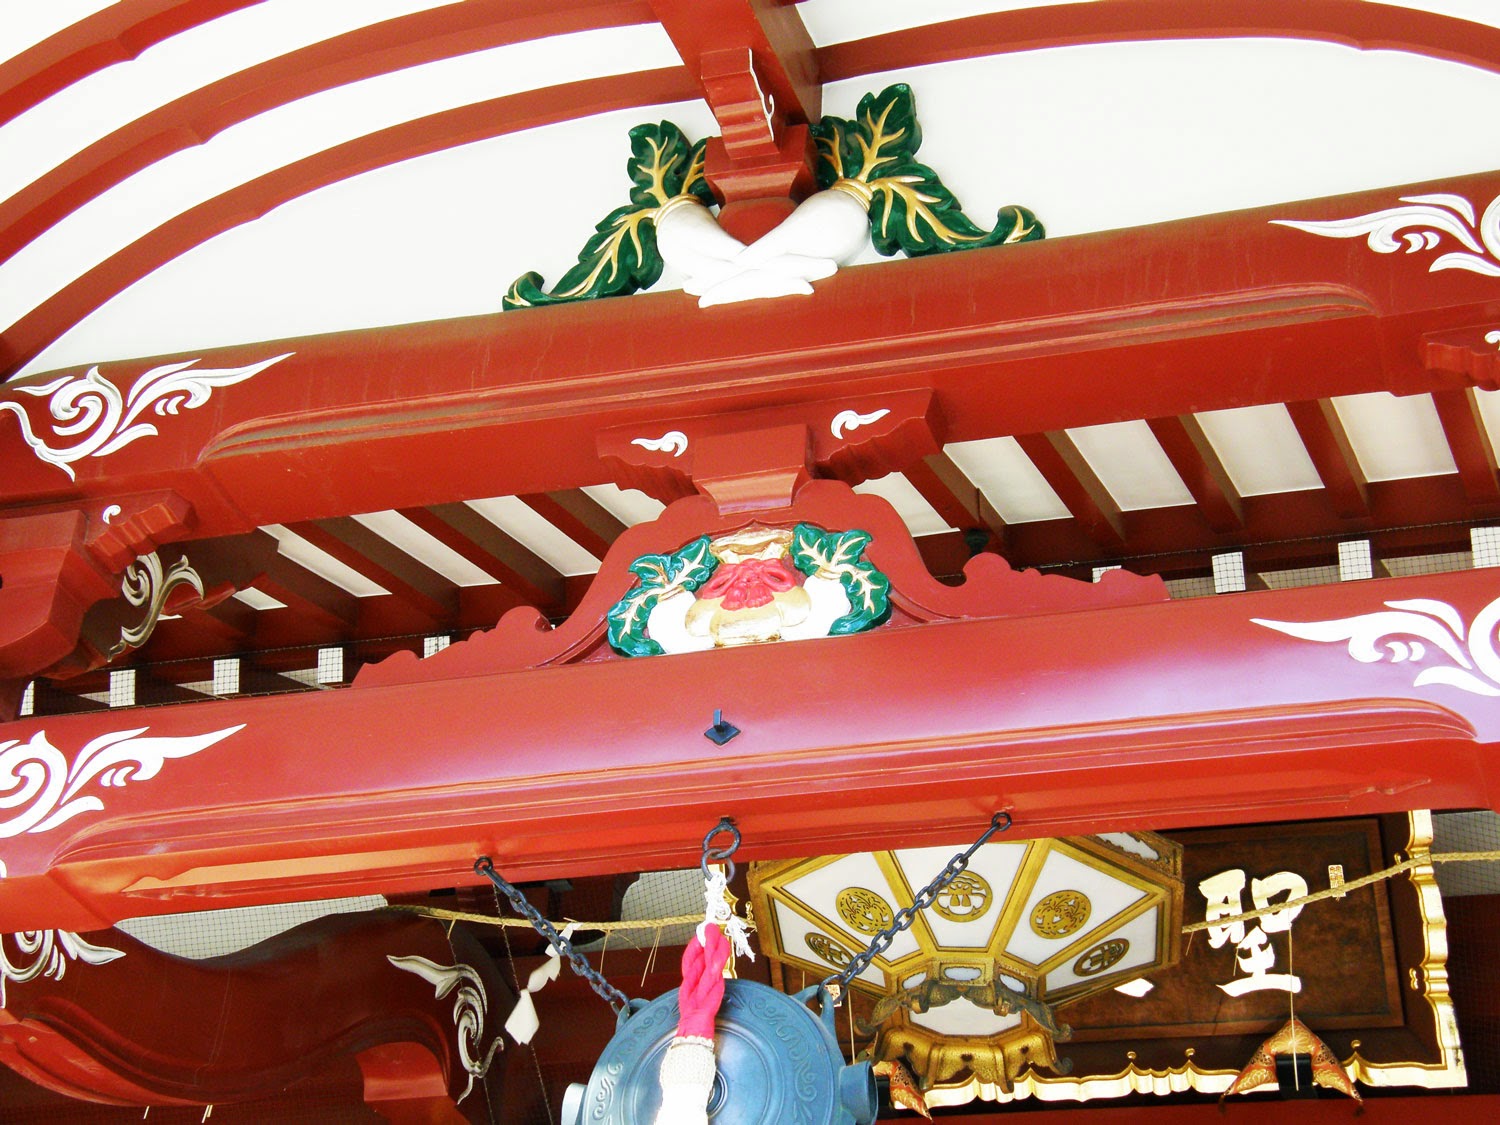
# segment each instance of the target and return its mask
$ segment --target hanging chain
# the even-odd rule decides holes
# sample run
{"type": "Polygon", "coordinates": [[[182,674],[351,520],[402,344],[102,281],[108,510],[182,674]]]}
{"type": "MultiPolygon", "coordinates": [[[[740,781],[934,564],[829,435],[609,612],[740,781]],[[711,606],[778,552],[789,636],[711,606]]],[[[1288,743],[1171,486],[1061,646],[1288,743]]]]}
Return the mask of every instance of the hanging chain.
{"type": "Polygon", "coordinates": [[[730,857],[735,853],[740,845],[742,836],[731,817],[721,817],[720,822],[704,837],[700,862],[700,869],[705,879],[709,878],[709,862],[722,862],[725,866],[725,882],[733,881],[736,873],[736,865],[730,857]],[[725,847],[711,847],[712,841],[718,836],[727,832],[731,838],[730,843],[725,847]]]}
{"type": "Polygon", "coordinates": [[[489,856],[482,856],[475,862],[474,870],[492,883],[498,892],[503,892],[517,912],[527,919],[535,930],[545,938],[566,957],[573,971],[585,980],[596,993],[610,1005],[617,1015],[628,1006],[629,1000],[623,993],[608,982],[574,947],[571,940],[561,935],[556,929],[525,897],[520,891],[501,876],[489,856]]]}
{"type": "Polygon", "coordinates": [[[897,911],[892,924],[874,935],[865,950],[854,956],[842,970],[823,979],[819,986],[828,989],[838,1004],[849,983],[868,968],[875,958],[883,954],[900,934],[910,928],[919,912],[931,906],[943,890],[967,868],[972,857],[993,835],[1010,827],[1013,821],[1009,813],[1002,811],[994,814],[988,828],[968,849],[954,856],[930,883],[914,896],[912,904],[897,911]]]}

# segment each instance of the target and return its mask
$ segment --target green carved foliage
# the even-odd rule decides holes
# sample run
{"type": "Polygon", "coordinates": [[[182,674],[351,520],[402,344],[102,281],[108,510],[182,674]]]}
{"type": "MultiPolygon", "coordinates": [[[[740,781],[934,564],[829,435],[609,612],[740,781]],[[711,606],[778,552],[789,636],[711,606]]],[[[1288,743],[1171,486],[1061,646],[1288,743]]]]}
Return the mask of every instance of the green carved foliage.
{"type": "Polygon", "coordinates": [[[706,204],[714,202],[703,172],[705,142],[690,144],[679,128],[670,122],[637,126],[630,131],[631,154],[626,167],[631,181],[630,203],[611,212],[598,225],[573,266],[549,293],[540,274],[529,271],[513,283],[501,302],[504,308],[511,309],[629,294],[656,283],[664,266],[656,245],[654,220],[659,209],[674,198],[690,194],[706,204]]]}
{"type": "Polygon", "coordinates": [[[825,532],[806,523],[795,526],[791,550],[791,560],[804,575],[838,579],[851,605],[851,611],[834,621],[830,628],[830,635],[844,635],[862,632],[885,620],[890,613],[889,578],[864,559],[863,553],[873,537],[866,531],[825,532]]]}
{"type": "Polygon", "coordinates": [[[911,256],[1034,240],[1044,237],[1044,228],[1031,211],[1014,205],[1000,208],[994,228],[986,232],[962,213],[961,205],[932,169],[915,158],[922,139],[910,87],[897,83],[876,94],[866,94],[858,104],[854,121],[828,115],[811,129],[819,148],[818,184],[826,188],[841,178],[858,181],[871,189],[870,219],[873,244],[882,255],[890,256],[900,250],[911,256]]]}
{"type": "Polygon", "coordinates": [[[709,537],[702,536],[670,555],[647,554],[636,559],[629,568],[639,580],[607,614],[608,640],[616,650],[628,656],[662,655],[660,644],[646,636],[647,623],[651,612],[663,597],[680,590],[694,591],[711,576],[718,564],[711,552],[709,537]]]}

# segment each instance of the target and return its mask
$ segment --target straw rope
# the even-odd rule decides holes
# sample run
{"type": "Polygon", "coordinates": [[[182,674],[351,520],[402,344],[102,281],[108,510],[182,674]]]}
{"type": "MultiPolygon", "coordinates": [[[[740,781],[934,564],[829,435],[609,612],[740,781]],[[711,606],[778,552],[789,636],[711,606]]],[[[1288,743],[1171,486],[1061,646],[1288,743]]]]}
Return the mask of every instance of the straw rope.
{"type": "Polygon", "coordinates": [[[1186,925],[1180,932],[1187,934],[1211,928],[1223,927],[1296,908],[1324,899],[1342,897],[1352,891],[1428,864],[1500,860],[1500,850],[1477,852],[1457,852],[1422,854],[1375,873],[1351,880],[1341,885],[1258,909],[1186,925]]]}
{"type": "MultiPolygon", "coordinates": [[[[1261,908],[1182,926],[1181,933],[1186,934],[1252,920],[1327,899],[1342,897],[1351,892],[1428,864],[1500,860],[1500,850],[1473,852],[1454,852],[1421,854],[1374,873],[1351,880],[1341,885],[1261,908]]],[[[531,924],[526,919],[502,917],[409,904],[392,904],[391,909],[447,921],[461,921],[487,925],[531,929],[531,924]]],[[[587,922],[565,919],[559,925],[573,923],[580,929],[608,933],[619,931],[659,929],[671,925],[696,925],[703,920],[700,914],[627,921],[587,922]]]]}

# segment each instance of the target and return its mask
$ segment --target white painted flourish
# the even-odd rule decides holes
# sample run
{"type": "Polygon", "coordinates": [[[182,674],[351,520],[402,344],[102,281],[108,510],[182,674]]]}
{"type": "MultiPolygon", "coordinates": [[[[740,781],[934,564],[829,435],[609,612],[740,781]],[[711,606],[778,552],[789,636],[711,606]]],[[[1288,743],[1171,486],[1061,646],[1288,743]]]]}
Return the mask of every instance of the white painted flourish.
{"type": "Polygon", "coordinates": [[[689,440],[685,434],[677,430],[670,430],[657,439],[637,438],[632,440],[631,444],[656,452],[670,451],[673,457],[680,457],[688,448],[689,440]]]}
{"type": "Polygon", "coordinates": [[[867,414],[860,414],[851,409],[846,409],[839,412],[833,419],[830,426],[831,433],[837,439],[841,439],[846,432],[878,421],[890,413],[889,409],[880,409],[867,414]]]}
{"type": "Polygon", "coordinates": [[[1403,249],[1409,254],[1436,249],[1446,236],[1464,248],[1440,254],[1428,265],[1429,273],[1449,269],[1461,269],[1500,278],[1500,195],[1491,201],[1476,224],[1474,205],[1463,196],[1445,193],[1400,197],[1405,205],[1345,219],[1325,221],[1272,220],[1273,225],[1282,225],[1323,237],[1348,238],[1366,236],[1369,249],[1386,255],[1403,249]]]}
{"type": "Polygon", "coordinates": [[[1302,639],[1326,643],[1347,642],[1350,657],[1362,663],[1382,662],[1422,664],[1431,657],[1447,661],[1424,665],[1412,681],[1415,688],[1437,683],[1487,697],[1500,697],[1500,656],[1495,647],[1495,632],[1500,620],[1500,597],[1483,607],[1467,630],[1460,614],[1450,604],[1428,598],[1386,602],[1386,611],[1327,621],[1293,622],[1253,619],[1253,623],[1302,639]]]}
{"type": "Polygon", "coordinates": [[[504,1043],[498,1034],[481,1059],[478,1054],[483,1037],[487,1005],[487,995],[480,977],[472,967],[465,965],[444,966],[417,955],[403,956],[388,955],[387,959],[393,966],[416,975],[434,985],[436,997],[440,999],[457,989],[453,1015],[456,1024],[460,1060],[468,1076],[468,1081],[462,1094],[456,1099],[455,1104],[462,1102],[472,1090],[474,1079],[483,1077],[487,1072],[495,1054],[504,1043]]]}
{"type": "MultiPolygon", "coordinates": [[[[125,956],[123,950],[93,945],[72,932],[59,930],[39,930],[0,935],[0,1009],[6,1006],[6,982],[24,984],[39,977],[62,980],[70,959],[94,965],[101,965],[125,956]],[[17,960],[12,962],[6,941],[13,944],[17,952],[17,960]]],[[[6,878],[7,872],[4,863],[0,861],[0,879],[6,878]]]]}
{"type": "Polygon", "coordinates": [[[39,386],[15,384],[12,389],[17,393],[48,399],[53,422],[50,435],[38,436],[32,429],[29,415],[18,402],[0,401],[0,411],[11,411],[19,420],[23,438],[40,459],[63,470],[73,479],[76,475],[71,463],[90,457],[105,457],[141,438],[159,434],[154,424],[137,420],[150,407],[160,417],[203,406],[215,389],[240,383],[294,353],[287,353],[244,367],[221,369],[191,369],[198,359],[167,364],[147,370],[125,395],[94,366],[83,376],[65,376],[39,386]],[[49,439],[65,439],[56,446],[49,444],[49,439]]]}
{"type": "Polygon", "coordinates": [[[104,808],[103,800],[92,794],[80,795],[82,790],[95,780],[100,788],[117,788],[156,776],[167,759],[191,756],[244,728],[242,724],[201,735],[170,737],[141,737],[149,727],[104,734],[88,743],[70,765],[62,753],[49,742],[44,731],[39,731],[24,743],[14,740],[0,741],[0,813],[13,813],[0,823],[0,838],[50,831],[75,816],[104,808]]]}

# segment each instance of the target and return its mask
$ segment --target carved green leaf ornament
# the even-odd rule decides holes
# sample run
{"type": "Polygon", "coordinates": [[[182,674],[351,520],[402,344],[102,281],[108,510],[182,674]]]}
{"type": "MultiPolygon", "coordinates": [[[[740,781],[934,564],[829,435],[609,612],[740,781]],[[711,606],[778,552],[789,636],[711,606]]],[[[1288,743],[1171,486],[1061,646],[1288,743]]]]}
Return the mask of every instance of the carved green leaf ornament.
{"type": "Polygon", "coordinates": [[[636,559],[628,569],[640,580],[607,614],[608,640],[615,649],[628,656],[661,655],[664,649],[647,635],[647,622],[651,612],[662,598],[680,590],[694,591],[711,576],[719,561],[711,554],[709,537],[702,536],[670,555],[647,554],[636,559]]]}
{"type": "Polygon", "coordinates": [[[690,195],[706,205],[715,202],[703,174],[705,141],[690,145],[679,128],[670,122],[638,125],[630,131],[631,154],[626,167],[632,183],[630,203],[613,211],[602,220],[580,254],[578,261],[561,279],[551,292],[544,291],[542,275],[531,271],[515,281],[503,299],[503,307],[510,309],[629,294],[656,283],[664,265],[656,246],[654,221],[658,212],[673,199],[690,195]]]}
{"type": "MultiPolygon", "coordinates": [[[[987,232],[970,220],[934,170],[916,159],[922,137],[911,89],[903,83],[861,98],[853,120],[827,115],[811,129],[819,150],[817,173],[820,188],[837,188],[867,206],[872,243],[881,254],[915,256],[1043,239],[1043,224],[1026,207],[1006,206],[998,211],[995,226],[987,232]]],[[[531,271],[515,281],[502,299],[503,308],[512,309],[629,294],[656,283],[665,265],[656,240],[657,222],[671,203],[688,198],[710,208],[716,202],[704,174],[705,140],[691,145],[676,124],[663,122],[636,126],[630,131],[631,155],[626,166],[631,181],[630,202],[601,219],[572,268],[548,291],[540,274],[531,271]]]]}
{"type": "Polygon", "coordinates": [[[889,579],[864,559],[863,554],[872,537],[866,531],[824,532],[808,524],[798,524],[794,530],[791,552],[792,562],[804,575],[838,579],[851,605],[850,612],[835,620],[829,629],[829,635],[845,635],[861,632],[883,622],[889,614],[889,579]]]}
{"type": "Polygon", "coordinates": [[[879,253],[890,257],[900,250],[911,256],[1043,239],[1045,231],[1036,216],[1026,208],[1014,206],[1000,208],[994,229],[985,232],[964,215],[958,202],[931,168],[915,159],[922,139],[911,90],[904,84],[895,84],[876,94],[866,94],[858,104],[854,121],[829,115],[811,129],[819,148],[818,181],[824,189],[842,181],[862,186],[870,193],[869,211],[873,244],[879,253]]]}

